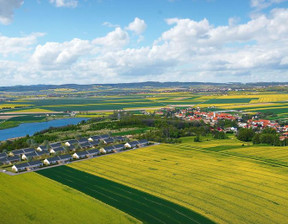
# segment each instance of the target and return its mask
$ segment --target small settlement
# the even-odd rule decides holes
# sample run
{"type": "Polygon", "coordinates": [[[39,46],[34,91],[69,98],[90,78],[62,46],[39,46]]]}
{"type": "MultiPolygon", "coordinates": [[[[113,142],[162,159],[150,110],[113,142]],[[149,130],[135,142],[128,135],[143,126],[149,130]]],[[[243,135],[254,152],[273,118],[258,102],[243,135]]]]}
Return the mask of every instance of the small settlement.
{"type": "Polygon", "coordinates": [[[145,146],[149,144],[148,141],[143,139],[138,141],[128,141],[129,139],[120,136],[118,137],[112,137],[108,135],[100,135],[98,136],[92,136],[88,138],[82,138],[77,140],[73,139],[63,142],[59,142],[43,145],[41,145],[36,148],[30,148],[20,149],[14,150],[8,153],[4,152],[0,154],[0,165],[13,165],[11,170],[15,172],[28,171],[38,169],[44,166],[49,166],[65,164],[72,162],[74,160],[89,158],[93,158],[100,155],[117,152],[124,150],[133,149],[145,146]]]}
{"type": "MultiPolygon", "coordinates": [[[[208,124],[212,127],[216,125],[220,120],[225,120],[236,121],[239,128],[244,128],[259,129],[260,131],[266,128],[272,128],[276,130],[276,132],[280,134],[280,140],[284,140],[284,139],[288,138],[288,125],[281,125],[275,121],[267,120],[258,118],[257,114],[250,119],[243,123],[242,115],[239,111],[232,114],[225,112],[205,112],[201,111],[199,107],[195,108],[189,108],[176,110],[175,108],[163,108],[154,114],[162,116],[166,113],[169,113],[178,118],[189,121],[202,121],[207,124],[208,124]]],[[[237,127],[231,127],[224,129],[218,128],[218,131],[224,131],[224,132],[228,131],[237,132],[237,127]]]]}

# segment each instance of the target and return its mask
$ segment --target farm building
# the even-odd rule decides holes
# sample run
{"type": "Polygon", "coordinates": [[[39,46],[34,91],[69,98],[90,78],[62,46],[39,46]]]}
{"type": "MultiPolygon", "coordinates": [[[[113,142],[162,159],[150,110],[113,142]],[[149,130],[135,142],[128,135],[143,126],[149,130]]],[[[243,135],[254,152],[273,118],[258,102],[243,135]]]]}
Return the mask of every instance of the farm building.
{"type": "Polygon", "coordinates": [[[50,153],[54,154],[59,153],[64,153],[65,151],[66,150],[62,147],[58,147],[56,148],[52,148],[50,151],[50,153]]]}
{"type": "Polygon", "coordinates": [[[89,153],[86,151],[82,151],[80,152],[76,152],[71,156],[75,159],[82,159],[87,157],[89,153]]]}
{"type": "Polygon", "coordinates": [[[66,146],[70,147],[72,145],[78,144],[78,141],[74,139],[70,140],[69,140],[64,143],[66,146]]]}
{"type": "Polygon", "coordinates": [[[41,161],[34,161],[32,162],[25,163],[13,165],[12,167],[12,171],[17,172],[28,170],[32,170],[36,168],[38,168],[44,165],[43,164],[41,161]]]}
{"type": "Polygon", "coordinates": [[[86,151],[88,152],[87,156],[90,157],[94,157],[98,155],[99,155],[99,150],[95,149],[90,150],[86,151]]]}
{"type": "Polygon", "coordinates": [[[62,146],[61,142],[55,142],[57,143],[52,143],[50,144],[51,148],[58,148],[62,146]]]}

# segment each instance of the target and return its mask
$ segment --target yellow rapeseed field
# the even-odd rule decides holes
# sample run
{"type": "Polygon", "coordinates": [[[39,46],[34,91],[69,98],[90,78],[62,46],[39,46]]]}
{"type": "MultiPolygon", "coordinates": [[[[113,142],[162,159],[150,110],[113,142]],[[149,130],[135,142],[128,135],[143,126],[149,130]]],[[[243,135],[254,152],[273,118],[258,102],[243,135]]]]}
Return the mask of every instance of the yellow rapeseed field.
{"type": "Polygon", "coordinates": [[[189,138],[183,139],[183,143],[173,145],[163,144],[139,149],[131,151],[84,161],[72,164],[70,166],[138,189],[166,199],[184,206],[193,210],[219,223],[259,223],[263,224],[267,223],[287,223],[288,217],[288,184],[287,167],[276,167],[264,162],[227,153],[242,147],[242,142],[235,140],[204,141],[196,144],[189,138]],[[222,147],[224,151],[212,151],[217,147],[222,147]]]}

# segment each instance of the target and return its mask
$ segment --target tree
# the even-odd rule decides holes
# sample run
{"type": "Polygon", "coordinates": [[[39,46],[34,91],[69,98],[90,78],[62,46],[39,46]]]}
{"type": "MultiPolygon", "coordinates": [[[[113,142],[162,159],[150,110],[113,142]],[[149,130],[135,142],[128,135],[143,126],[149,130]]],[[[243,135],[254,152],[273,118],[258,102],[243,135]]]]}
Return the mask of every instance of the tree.
{"type": "Polygon", "coordinates": [[[255,132],[251,129],[250,129],[243,128],[239,130],[237,136],[237,137],[240,141],[244,141],[249,142],[247,141],[252,141],[253,138],[255,134],[255,132]]]}

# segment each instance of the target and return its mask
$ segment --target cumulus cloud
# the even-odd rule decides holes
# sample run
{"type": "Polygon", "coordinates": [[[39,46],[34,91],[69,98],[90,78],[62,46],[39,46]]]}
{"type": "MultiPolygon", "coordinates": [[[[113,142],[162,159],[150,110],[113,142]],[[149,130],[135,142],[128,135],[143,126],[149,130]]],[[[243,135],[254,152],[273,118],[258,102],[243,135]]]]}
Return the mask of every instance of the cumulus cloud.
{"type": "Polygon", "coordinates": [[[24,0],[0,0],[0,23],[7,25],[11,23],[13,19],[14,14],[14,10],[20,7],[24,2],[24,0]]]}
{"type": "Polygon", "coordinates": [[[136,35],[140,35],[146,30],[147,26],[144,20],[142,20],[137,17],[136,17],[133,22],[130,23],[126,29],[134,32],[136,35]]]}
{"type": "Polygon", "coordinates": [[[0,36],[0,55],[6,57],[12,54],[14,54],[12,55],[18,54],[31,50],[32,46],[36,44],[38,38],[44,35],[43,33],[34,33],[27,36],[21,37],[9,37],[1,35],[0,36]]]}
{"type": "MultiPolygon", "coordinates": [[[[234,22],[224,26],[215,26],[206,19],[196,21],[189,19],[170,18],[165,21],[170,27],[164,32],[159,37],[152,45],[143,47],[131,47],[129,34],[126,28],[117,27],[106,35],[89,40],[74,39],[63,43],[51,42],[36,46],[31,58],[25,63],[19,64],[7,61],[0,61],[0,70],[5,76],[3,84],[8,83],[27,82],[44,83],[102,83],[156,80],[161,81],[212,81],[216,82],[241,81],[288,81],[288,75],[287,71],[288,65],[288,26],[285,25],[288,20],[288,9],[273,9],[268,15],[261,14],[252,18],[248,22],[240,24],[234,22]],[[15,65],[17,69],[12,70],[15,65]]],[[[33,39],[28,47],[34,47],[33,39]]]]}
{"type": "Polygon", "coordinates": [[[250,3],[251,7],[258,9],[256,10],[261,10],[269,7],[274,4],[277,4],[288,1],[286,0],[250,0],[250,3]]]}
{"type": "Polygon", "coordinates": [[[78,3],[78,0],[49,0],[51,4],[53,4],[57,7],[66,7],[73,8],[77,7],[78,3]]]}

